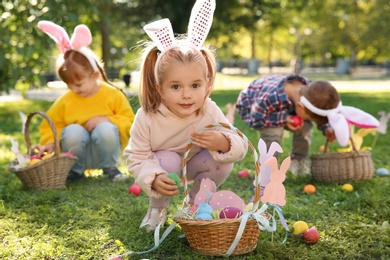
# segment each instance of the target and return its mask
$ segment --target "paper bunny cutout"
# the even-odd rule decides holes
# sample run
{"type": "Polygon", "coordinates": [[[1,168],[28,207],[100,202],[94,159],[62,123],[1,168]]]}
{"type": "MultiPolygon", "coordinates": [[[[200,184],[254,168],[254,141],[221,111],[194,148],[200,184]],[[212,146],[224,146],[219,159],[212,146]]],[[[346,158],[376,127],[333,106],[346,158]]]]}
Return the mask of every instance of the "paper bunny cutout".
{"type": "Polygon", "coordinates": [[[38,24],[38,28],[40,29],[48,35],[55,41],[60,52],[64,54],[68,50],[74,50],[79,52],[87,58],[91,65],[94,71],[99,71],[95,60],[91,51],[86,47],[91,44],[92,40],[92,36],[89,29],[86,25],[82,24],[75,27],[71,40],[68,35],[64,28],[52,22],[48,21],[39,21],[38,24]]]}
{"type": "Polygon", "coordinates": [[[386,114],[386,112],[384,111],[380,111],[378,114],[381,116],[379,122],[379,126],[377,128],[377,132],[382,134],[386,134],[387,130],[387,125],[390,118],[390,112],[386,114]]]}
{"type": "Polygon", "coordinates": [[[215,8],[215,0],[197,0],[195,3],[191,13],[187,32],[188,36],[186,40],[180,41],[175,40],[171,22],[166,18],[148,24],[143,27],[145,31],[155,44],[160,52],[161,52],[156,63],[157,63],[163,54],[168,50],[179,45],[187,45],[195,49],[200,50],[206,38],[211,27],[215,8]]]}
{"type": "Polygon", "coordinates": [[[208,178],[204,178],[201,182],[200,188],[194,199],[194,204],[202,205],[200,204],[205,203],[210,205],[214,210],[219,210],[225,208],[229,206],[239,208],[237,209],[243,210],[246,205],[244,201],[237,195],[233,192],[226,190],[216,191],[216,185],[212,180],[208,178]]]}
{"type": "Polygon", "coordinates": [[[275,204],[281,206],[285,206],[286,202],[285,198],[286,192],[283,182],[286,177],[286,173],[290,166],[291,161],[290,156],[284,159],[279,170],[278,168],[277,159],[274,157],[272,157],[265,162],[264,161],[264,165],[272,168],[272,172],[270,176],[270,181],[264,189],[264,193],[260,200],[263,203],[267,203],[275,204]]]}
{"type": "Polygon", "coordinates": [[[270,180],[270,175],[272,171],[272,168],[266,165],[265,164],[266,161],[274,156],[275,152],[282,153],[283,151],[282,147],[276,142],[272,142],[268,151],[267,153],[267,146],[263,139],[260,138],[258,144],[259,157],[260,169],[260,174],[261,178],[260,185],[263,187],[267,186],[270,180]]]}

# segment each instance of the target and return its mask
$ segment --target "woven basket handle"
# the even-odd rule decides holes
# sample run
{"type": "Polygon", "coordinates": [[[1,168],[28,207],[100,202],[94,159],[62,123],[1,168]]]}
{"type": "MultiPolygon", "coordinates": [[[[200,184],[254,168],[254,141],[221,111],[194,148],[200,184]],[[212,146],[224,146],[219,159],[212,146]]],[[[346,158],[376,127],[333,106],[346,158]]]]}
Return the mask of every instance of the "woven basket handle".
{"type": "Polygon", "coordinates": [[[27,154],[31,155],[29,154],[31,154],[30,148],[31,150],[31,143],[29,133],[29,128],[30,122],[33,116],[35,115],[39,115],[48,121],[50,127],[53,133],[54,137],[54,146],[55,152],[54,156],[59,156],[60,152],[60,147],[57,134],[57,131],[52,120],[48,117],[45,113],[37,111],[34,111],[27,116],[27,121],[26,119],[24,134],[27,147],[27,154]]]}
{"type": "MultiPolygon", "coordinates": [[[[255,164],[255,172],[256,170],[255,179],[255,192],[253,205],[253,210],[257,209],[260,198],[260,166],[256,150],[253,145],[248,139],[242,132],[232,125],[227,123],[220,122],[205,126],[201,131],[206,131],[213,128],[218,127],[223,127],[227,129],[231,130],[236,133],[245,141],[252,152],[255,164]]],[[[182,167],[182,179],[184,184],[185,202],[188,203],[189,199],[189,195],[187,179],[187,159],[190,150],[192,146],[192,141],[190,138],[187,145],[186,150],[183,156],[182,167]]]]}
{"type": "MultiPolygon", "coordinates": [[[[350,137],[350,141],[353,149],[355,152],[358,151],[356,147],[352,138],[353,137],[350,137]]],[[[325,145],[323,154],[324,153],[328,153],[327,152],[328,147],[329,141],[326,137],[326,141],[325,145]]]]}

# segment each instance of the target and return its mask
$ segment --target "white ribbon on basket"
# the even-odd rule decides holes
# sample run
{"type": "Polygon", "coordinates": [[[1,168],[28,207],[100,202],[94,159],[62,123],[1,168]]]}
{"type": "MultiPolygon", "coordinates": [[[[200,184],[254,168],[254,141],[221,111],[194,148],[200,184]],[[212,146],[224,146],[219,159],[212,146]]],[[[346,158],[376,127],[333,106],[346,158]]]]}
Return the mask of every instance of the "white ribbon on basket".
{"type": "MultiPolygon", "coordinates": [[[[271,215],[272,221],[272,225],[270,225],[270,221],[261,214],[267,210],[268,206],[264,203],[259,210],[255,212],[249,212],[244,214],[240,217],[241,221],[240,225],[237,232],[236,236],[232,243],[232,244],[225,254],[226,256],[230,256],[234,251],[238,244],[244,232],[247,221],[251,218],[255,219],[257,223],[260,230],[266,230],[273,233],[276,229],[276,223],[275,218],[271,215]]],[[[160,239],[160,235],[161,223],[157,226],[154,232],[154,241],[155,245],[151,249],[141,252],[129,251],[116,257],[123,257],[128,255],[137,254],[143,254],[151,252],[158,248],[160,245],[174,228],[175,228],[178,223],[174,222],[166,229],[160,239]]]]}

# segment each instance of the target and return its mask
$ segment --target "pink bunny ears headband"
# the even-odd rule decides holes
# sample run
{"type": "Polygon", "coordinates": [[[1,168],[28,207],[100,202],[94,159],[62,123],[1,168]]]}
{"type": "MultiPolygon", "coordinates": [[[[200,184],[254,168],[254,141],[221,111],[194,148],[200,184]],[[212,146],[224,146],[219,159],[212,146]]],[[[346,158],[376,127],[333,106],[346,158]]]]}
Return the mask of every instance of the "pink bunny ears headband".
{"type": "Polygon", "coordinates": [[[179,42],[174,37],[172,26],[169,19],[162,19],[148,24],[143,27],[145,31],[155,44],[160,52],[156,63],[157,64],[165,52],[173,48],[179,46],[187,46],[199,51],[201,48],[208,34],[212,24],[214,10],[216,5],[215,0],[197,0],[192,10],[188,27],[188,38],[179,42]]]}
{"type": "Polygon", "coordinates": [[[99,71],[98,67],[91,51],[86,47],[92,42],[92,38],[91,33],[89,29],[86,25],[82,24],[75,27],[73,35],[70,40],[67,33],[64,28],[52,22],[48,21],[39,21],[38,24],[38,28],[40,29],[52,38],[56,42],[59,49],[63,54],[68,50],[73,50],[77,51],[85,56],[88,60],[92,67],[94,71],[99,71]]]}
{"type": "Polygon", "coordinates": [[[322,116],[327,117],[330,125],[333,129],[335,133],[336,138],[338,142],[341,146],[347,146],[350,136],[349,123],[353,124],[361,128],[377,128],[379,125],[379,121],[371,115],[359,109],[349,106],[342,106],[341,101],[336,108],[327,110],[320,109],[316,107],[311,103],[303,96],[301,96],[300,101],[307,109],[316,114],[322,116]]]}

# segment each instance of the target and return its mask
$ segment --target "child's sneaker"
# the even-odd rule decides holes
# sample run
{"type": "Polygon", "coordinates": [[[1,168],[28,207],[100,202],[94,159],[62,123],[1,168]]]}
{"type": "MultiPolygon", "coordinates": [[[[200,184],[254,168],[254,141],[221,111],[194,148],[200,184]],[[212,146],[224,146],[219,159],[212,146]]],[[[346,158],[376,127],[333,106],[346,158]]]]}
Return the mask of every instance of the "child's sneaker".
{"type": "Polygon", "coordinates": [[[147,212],[141,223],[140,228],[144,228],[148,232],[153,231],[157,226],[157,225],[161,223],[163,225],[165,222],[167,215],[167,208],[154,208],[150,207],[147,212]]]}
{"type": "Polygon", "coordinates": [[[294,175],[298,175],[300,171],[301,165],[300,161],[293,159],[295,160],[291,160],[291,165],[290,163],[289,171],[294,175]]]}
{"type": "Polygon", "coordinates": [[[300,163],[300,173],[303,175],[309,175],[311,172],[311,166],[310,161],[306,160],[301,160],[300,163]]]}
{"type": "Polygon", "coordinates": [[[126,181],[129,177],[125,174],[121,173],[116,167],[112,167],[110,168],[104,168],[103,170],[103,174],[107,174],[109,179],[115,182],[121,182],[126,181]]]}
{"type": "Polygon", "coordinates": [[[81,174],[76,172],[72,170],[68,173],[67,180],[70,181],[75,181],[80,179],[84,177],[84,176],[81,172],[81,174]]]}

